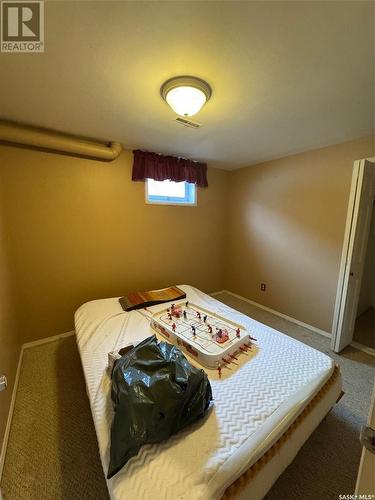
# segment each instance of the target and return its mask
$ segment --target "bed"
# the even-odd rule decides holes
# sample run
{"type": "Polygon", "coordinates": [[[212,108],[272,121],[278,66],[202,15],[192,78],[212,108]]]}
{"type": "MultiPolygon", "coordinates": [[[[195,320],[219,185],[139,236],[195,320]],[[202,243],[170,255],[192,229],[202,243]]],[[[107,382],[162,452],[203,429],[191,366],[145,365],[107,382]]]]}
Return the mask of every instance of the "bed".
{"type": "MultiPolygon", "coordinates": [[[[284,469],[290,464],[303,444],[336,402],[341,392],[341,378],[339,370],[330,357],[304,344],[258,322],[238,312],[191,286],[179,285],[187,293],[187,300],[219,314],[245,326],[257,340],[257,347],[250,352],[240,356],[236,364],[224,369],[220,379],[217,370],[205,369],[211,381],[214,399],[214,408],[205,419],[158,445],[145,445],[107,484],[111,499],[140,500],[157,499],[170,500],[259,499],[263,498],[284,469]]],[[[164,307],[163,303],[144,310],[124,312],[116,297],[88,302],[80,307],[75,314],[75,329],[104,473],[108,471],[110,440],[110,427],[113,414],[110,396],[110,379],[107,374],[107,353],[119,349],[127,344],[141,341],[154,333],[150,326],[150,315],[164,307]]]]}

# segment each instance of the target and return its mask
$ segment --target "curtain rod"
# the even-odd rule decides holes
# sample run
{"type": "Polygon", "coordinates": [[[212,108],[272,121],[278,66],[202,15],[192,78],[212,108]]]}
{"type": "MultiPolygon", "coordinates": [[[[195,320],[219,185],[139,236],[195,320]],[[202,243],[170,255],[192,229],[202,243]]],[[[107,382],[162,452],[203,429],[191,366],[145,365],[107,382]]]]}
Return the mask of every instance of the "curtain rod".
{"type": "Polygon", "coordinates": [[[134,153],[137,151],[141,151],[139,152],[146,153],[152,155],[156,155],[164,157],[170,157],[179,159],[186,160],[190,162],[197,163],[197,164],[206,163],[199,160],[196,160],[188,158],[187,157],[176,154],[167,154],[159,152],[154,152],[147,150],[141,149],[133,150],[133,154],[134,153]]]}
{"type": "Polygon", "coordinates": [[[13,145],[27,146],[39,149],[60,152],[67,154],[83,156],[104,161],[111,161],[118,157],[122,150],[122,145],[116,142],[112,142],[107,145],[87,140],[46,129],[0,120],[0,142],[4,142],[13,145]]]}

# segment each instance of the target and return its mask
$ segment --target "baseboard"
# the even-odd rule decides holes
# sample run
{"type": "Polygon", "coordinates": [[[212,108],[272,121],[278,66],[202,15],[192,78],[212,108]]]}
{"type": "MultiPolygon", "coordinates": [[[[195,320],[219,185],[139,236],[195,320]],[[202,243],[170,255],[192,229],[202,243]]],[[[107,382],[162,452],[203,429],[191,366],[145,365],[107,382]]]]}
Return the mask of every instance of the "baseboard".
{"type": "Polygon", "coordinates": [[[13,387],[11,401],[9,409],[7,421],[4,436],[0,454],[0,483],[1,481],[7,447],[9,436],[12,418],[14,409],[16,396],[19,380],[21,366],[22,362],[23,354],[23,346],[21,346],[20,351],[16,373],[14,382],[13,387]]]}
{"type": "Polygon", "coordinates": [[[71,336],[75,334],[75,330],[67,332],[60,334],[44,338],[38,340],[25,343],[22,345],[22,349],[38,346],[47,343],[52,342],[59,339],[71,336]]]}
{"type": "Polygon", "coordinates": [[[226,293],[226,290],[219,290],[221,291],[216,291],[209,294],[210,296],[214,297],[223,293],[226,293]]]}
{"type": "Polygon", "coordinates": [[[350,345],[356,349],[371,355],[374,356],[375,356],[375,349],[372,348],[359,343],[355,341],[352,341],[350,345]]]}
{"type": "Polygon", "coordinates": [[[217,295],[221,293],[226,293],[257,307],[273,314],[314,332],[327,338],[331,338],[331,333],[325,331],[289,316],[254,301],[235,293],[228,290],[222,290],[224,291],[214,293],[217,295]]]}

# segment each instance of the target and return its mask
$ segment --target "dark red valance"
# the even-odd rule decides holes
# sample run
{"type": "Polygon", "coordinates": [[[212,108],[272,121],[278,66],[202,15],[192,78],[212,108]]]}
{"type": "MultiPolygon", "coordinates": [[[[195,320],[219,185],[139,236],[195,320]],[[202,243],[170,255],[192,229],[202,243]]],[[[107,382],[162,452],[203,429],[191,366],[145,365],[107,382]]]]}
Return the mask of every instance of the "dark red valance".
{"type": "Polygon", "coordinates": [[[208,187],[207,176],[207,167],[206,163],[195,162],[187,159],[170,156],[165,156],[160,154],[138,150],[133,151],[134,157],[132,176],[132,181],[143,181],[148,178],[153,179],[158,181],[169,180],[177,182],[181,182],[185,181],[195,184],[200,187],[208,187]]]}

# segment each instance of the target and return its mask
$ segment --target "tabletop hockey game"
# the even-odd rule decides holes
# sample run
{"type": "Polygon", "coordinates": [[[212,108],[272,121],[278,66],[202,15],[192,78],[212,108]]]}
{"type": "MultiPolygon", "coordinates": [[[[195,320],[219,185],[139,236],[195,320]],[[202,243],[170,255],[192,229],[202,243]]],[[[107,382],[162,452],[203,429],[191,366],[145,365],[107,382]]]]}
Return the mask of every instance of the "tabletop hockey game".
{"type": "Polygon", "coordinates": [[[198,362],[209,368],[218,369],[220,374],[221,368],[235,359],[237,355],[250,349],[252,344],[255,340],[243,326],[187,301],[173,304],[165,309],[154,314],[151,321],[151,327],[181,349],[196,358],[198,362]]]}

